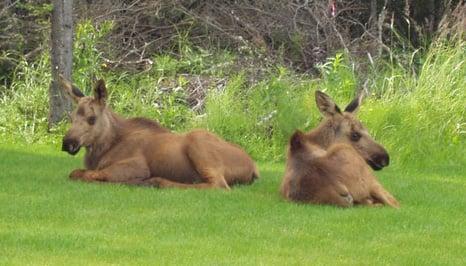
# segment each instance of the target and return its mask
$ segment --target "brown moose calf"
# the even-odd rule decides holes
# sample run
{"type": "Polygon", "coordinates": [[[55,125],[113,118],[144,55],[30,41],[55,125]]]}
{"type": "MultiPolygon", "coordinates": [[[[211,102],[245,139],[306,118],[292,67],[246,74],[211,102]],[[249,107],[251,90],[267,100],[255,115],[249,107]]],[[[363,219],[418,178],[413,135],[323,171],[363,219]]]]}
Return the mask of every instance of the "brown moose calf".
{"type": "Polygon", "coordinates": [[[345,207],[349,207],[355,204],[374,205],[385,204],[394,207],[400,206],[394,197],[381,186],[369,167],[378,170],[388,165],[389,158],[384,148],[373,140],[366,130],[354,115],[363,97],[358,97],[342,112],[326,94],[316,91],[316,103],[325,118],[317,128],[306,134],[299,131],[295,132],[289,142],[287,164],[281,188],[282,195],[287,199],[294,201],[305,202],[317,204],[330,204],[345,207]]]}
{"type": "Polygon", "coordinates": [[[61,76],[61,84],[77,105],[76,109],[71,116],[72,124],[63,141],[62,149],[75,156],[82,146],[86,148],[85,161],[86,169],[77,169],[70,174],[70,178],[86,181],[94,181],[165,187],[196,188],[222,188],[227,189],[234,184],[249,184],[259,176],[254,162],[247,153],[238,146],[227,142],[204,130],[197,130],[184,134],[173,133],[159,125],[157,122],[142,118],[125,119],[111,111],[106,103],[107,91],[103,80],[98,81],[94,90],[94,97],[87,97],[76,87],[61,76]]]}

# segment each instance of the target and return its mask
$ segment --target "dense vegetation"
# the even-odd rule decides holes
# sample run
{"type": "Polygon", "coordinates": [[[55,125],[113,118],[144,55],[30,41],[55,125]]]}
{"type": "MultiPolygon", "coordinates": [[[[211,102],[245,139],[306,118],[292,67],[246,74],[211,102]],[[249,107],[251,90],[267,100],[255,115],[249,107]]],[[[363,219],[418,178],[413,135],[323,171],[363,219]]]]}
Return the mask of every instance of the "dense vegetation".
{"type": "MultiPolygon", "coordinates": [[[[234,66],[240,58],[225,51],[206,52],[180,40],[181,56],[158,55],[153,58],[154,66],[149,70],[136,73],[107,71],[96,46],[112,24],[105,24],[98,28],[86,21],[77,25],[73,79],[77,85],[89,94],[92,87],[92,75],[105,78],[111,91],[110,102],[114,110],[127,116],[139,115],[156,119],[169,128],[180,131],[195,127],[205,127],[245,147],[258,160],[282,160],[284,155],[283,150],[288,137],[296,128],[311,129],[320,119],[314,104],[313,90],[320,89],[326,91],[343,105],[348,103],[362,82],[346,54],[338,53],[319,66],[320,78],[298,73],[284,66],[274,65],[252,75],[250,69],[236,70],[234,66]]],[[[412,64],[404,65],[389,61],[374,63],[367,74],[367,89],[371,92],[359,115],[377,139],[386,145],[393,155],[396,163],[420,164],[426,166],[436,162],[446,165],[464,162],[465,121],[466,91],[464,87],[466,74],[465,59],[465,41],[460,37],[440,38],[421,55],[419,67],[412,64]],[[413,154],[419,159],[412,163],[413,154]]],[[[30,63],[23,59],[14,72],[14,77],[8,89],[2,91],[0,102],[0,134],[5,138],[30,142],[57,140],[63,134],[64,124],[48,132],[46,122],[48,109],[47,95],[50,79],[48,54],[43,54],[37,61],[30,63]]]]}

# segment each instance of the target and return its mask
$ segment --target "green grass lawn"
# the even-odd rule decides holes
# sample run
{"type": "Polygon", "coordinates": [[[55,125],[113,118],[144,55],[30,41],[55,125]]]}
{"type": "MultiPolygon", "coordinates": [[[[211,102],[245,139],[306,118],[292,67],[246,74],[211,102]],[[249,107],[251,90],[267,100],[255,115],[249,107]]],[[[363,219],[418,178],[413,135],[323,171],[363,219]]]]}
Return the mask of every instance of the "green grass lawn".
{"type": "Polygon", "coordinates": [[[67,177],[71,170],[81,166],[81,157],[71,157],[59,151],[59,146],[0,144],[0,264],[233,264],[280,264],[345,264],[368,265],[385,264],[466,265],[466,181],[464,168],[403,169],[395,164],[377,174],[385,186],[401,202],[401,209],[381,208],[361,208],[343,209],[331,207],[294,204],[283,201],[277,193],[283,171],[283,164],[260,163],[262,178],[251,186],[236,187],[231,191],[164,190],[104,184],[93,184],[69,181],[67,177]]]}

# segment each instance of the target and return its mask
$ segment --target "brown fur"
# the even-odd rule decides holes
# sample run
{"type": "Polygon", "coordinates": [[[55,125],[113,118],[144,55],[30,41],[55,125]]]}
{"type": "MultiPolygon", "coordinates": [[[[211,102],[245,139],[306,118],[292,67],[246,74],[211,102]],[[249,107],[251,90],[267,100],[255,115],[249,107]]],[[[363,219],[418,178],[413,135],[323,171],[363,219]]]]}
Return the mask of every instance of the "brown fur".
{"type": "MultiPolygon", "coordinates": [[[[317,101],[319,108],[326,118],[317,128],[306,134],[297,131],[290,139],[286,169],[281,188],[281,194],[286,198],[293,201],[305,202],[317,204],[330,204],[344,207],[348,207],[354,204],[375,205],[384,204],[394,207],[399,207],[398,203],[392,195],[384,189],[373,174],[367,163],[378,169],[388,164],[388,155],[383,147],[373,141],[361,124],[348,110],[342,113],[333,101],[329,102],[330,97],[326,98],[325,103],[317,101]],[[351,136],[356,132],[360,135],[358,139],[351,136]]],[[[350,112],[354,112],[358,108],[353,108],[355,104],[353,100],[350,112]]],[[[322,97],[321,92],[317,92],[317,97],[322,97]]]]}
{"type": "Polygon", "coordinates": [[[154,121],[144,118],[125,119],[112,112],[105,104],[107,92],[102,79],[96,85],[94,97],[84,97],[77,93],[77,88],[72,86],[70,82],[62,78],[62,84],[65,89],[77,103],[77,109],[72,115],[72,125],[63,140],[63,149],[71,154],[76,154],[81,146],[86,147],[85,163],[86,169],[77,169],[70,174],[70,178],[88,181],[98,181],[164,187],[197,188],[222,188],[229,189],[230,185],[237,184],[248,184],[258,177],[258,172],[254,162],[246,152],[236,145],[226,142],[213,134],[203,130],[195,130],[185,134],[175,134],[164,128],[154,121]]]}

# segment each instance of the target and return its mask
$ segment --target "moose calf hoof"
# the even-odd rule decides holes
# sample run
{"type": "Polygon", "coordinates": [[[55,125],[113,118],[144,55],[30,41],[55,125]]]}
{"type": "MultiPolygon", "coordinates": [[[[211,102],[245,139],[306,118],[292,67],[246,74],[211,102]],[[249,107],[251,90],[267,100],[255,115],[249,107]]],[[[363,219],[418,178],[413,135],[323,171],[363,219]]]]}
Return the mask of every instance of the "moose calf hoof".
{"type": "Polygon", "coordinates": [[[390,201],[392,207],[398,209],[400,208],[400,204],[397,200],[393,199],[392,201],[391,199],[391,203],[390,201]]]}
{"type": "Polygon", "coordinates": [[[73,180],[77,180],[82,179],[86,170],[80,169],[76,169],[74,170],[70,173],[69,178],[73,180]]]}

